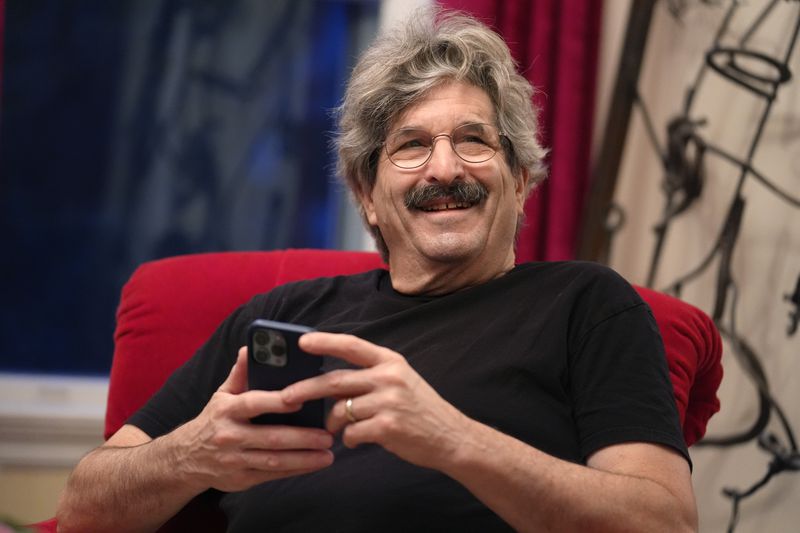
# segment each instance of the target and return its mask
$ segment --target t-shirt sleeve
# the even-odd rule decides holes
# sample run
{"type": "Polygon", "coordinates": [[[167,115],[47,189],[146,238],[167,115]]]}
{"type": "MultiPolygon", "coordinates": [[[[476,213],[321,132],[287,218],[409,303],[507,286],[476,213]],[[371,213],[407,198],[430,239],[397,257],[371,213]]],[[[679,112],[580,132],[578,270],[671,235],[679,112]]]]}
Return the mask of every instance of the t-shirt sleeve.
{"type": "Polygon", "coordinates": [[[238,349],[246,343],[246,331],[250,322],[264,312],[267,305],[268,295],[259,295],[237,309],[222,323],[212,335],[185,364],[178,368],[167,380],[160,390],[140,409],[129,418],[127,423],[137,427],[153,438],[161,436],[194,418],[200,413],[214,393],[228,376],[237,356],[238,349]]]}
{"type": "Polygon", "coordinates": [[[585,312],[576,321],[574,343],[571,348],[570,371],[570,383],[574,414],[582,453],[585,460],[594,452],[606,446],[627,442],[646,442],[660,444],[674,448],[691,463],[682,434],[662,341],[656,322],[647,304],[643,302],[633,288],[618,275],[611,273],[596,282],[583,298],[580,307],[585,312]]]}

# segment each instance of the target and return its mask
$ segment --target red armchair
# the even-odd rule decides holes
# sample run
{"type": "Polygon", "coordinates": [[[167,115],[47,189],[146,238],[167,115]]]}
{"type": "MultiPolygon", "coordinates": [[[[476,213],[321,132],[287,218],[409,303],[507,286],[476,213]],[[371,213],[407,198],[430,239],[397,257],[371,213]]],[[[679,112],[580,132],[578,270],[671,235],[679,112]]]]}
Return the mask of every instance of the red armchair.
{"type": "MultiPolygon", "coordinates": [[[[254,294],[267,291],[279,284],[314,277],[355,273],[382,266],[380,258],[376,253],[315,250],[287,250],[283,251],[210,253],[176,257],[145,263],[137,269],[123,289],[117,316],[117,324],[104,437],[110,437],[163,383],[169,374],[191,356],[227,315],[254,294]]],[[[720,336],[712,321],[701,311],[677,299],[648,289],[636,287],[640,294],[653,310],[665,343],[670,373],[686,442],[689,446],[703,436],[708,419],[720,408],[716,392],[722,377],[720,336]]],[[[224,519],[215,511],[210,513],[199,499],[164,527],[161,531],[224,531],[224,519]]],[[[55,531],[54,520],[39,525],[43,531],[55,531]]]]}

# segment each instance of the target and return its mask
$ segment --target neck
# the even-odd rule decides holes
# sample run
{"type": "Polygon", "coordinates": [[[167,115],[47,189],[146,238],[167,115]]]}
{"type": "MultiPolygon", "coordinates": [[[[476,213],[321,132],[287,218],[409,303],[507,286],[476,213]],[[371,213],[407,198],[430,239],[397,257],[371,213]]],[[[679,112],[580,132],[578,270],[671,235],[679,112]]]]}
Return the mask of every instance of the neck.
{"type": "Polygon", "coordinates": [[[515,256],[512,249],[506,257],[493,261],[473,261],[469,262],[459,261],[446,262],[429,260],[424,258],[408,261],[393,261],[391,255],[389,259],[389,268],[391,275],[392,287],[399,293],[410,295],[440,295],[452,293],[485,283],[502,276],[514,268],[515,256]]]}

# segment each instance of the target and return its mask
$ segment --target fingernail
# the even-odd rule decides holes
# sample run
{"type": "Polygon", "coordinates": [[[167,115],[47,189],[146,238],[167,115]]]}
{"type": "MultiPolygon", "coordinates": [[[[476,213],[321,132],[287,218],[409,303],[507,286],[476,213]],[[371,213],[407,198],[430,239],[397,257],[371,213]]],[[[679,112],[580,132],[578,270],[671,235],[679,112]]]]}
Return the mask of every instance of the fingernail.
{"type": "Polygon", "coordinates": [[[280,391],[280,397],[282,401],[286,404],[289,404],[298,403],[293,401],[292,400],[293,395],[290,389],[291,386],[280,391]]]}
{"type": "Polygon", "coordinates": [[[329,450],[325,450],[329,453],[328,454],[326,458],[328,462],[329,465],[333,463],[335,458],[333,452],[329,450]]]}
{"type": "Polygon", "coordinates": [[[314,333],[306,333],[302,335],[301,335],[298,340],[298,346],[299,344],[302,349],[303,345],[307,346],[310,341],[309,341],[307,337],[308,335],[312,335],[314,333]]]}

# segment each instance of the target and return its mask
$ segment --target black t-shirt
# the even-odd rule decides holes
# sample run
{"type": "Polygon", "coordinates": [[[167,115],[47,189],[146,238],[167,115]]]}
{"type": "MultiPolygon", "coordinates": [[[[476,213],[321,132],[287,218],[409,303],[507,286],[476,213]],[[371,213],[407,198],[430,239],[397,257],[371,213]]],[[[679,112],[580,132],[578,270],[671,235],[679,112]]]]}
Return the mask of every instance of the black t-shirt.
{"type": "MultiPolygon", "coordinates": [[[[308,325],[322,331],[350,333],[400,352],[440,395],[470,417],[517,438],[551,455],[580,464],[592,453],[607,445],[635,441],[658,443],[674,448],[687,457],[659,333],[651,312],[632,287],[610,269],[592,263],[558,262],[522,264],[498,279],[442,297],[402,296],[393,290],[386,270],[292,283],[256,297],[233,313],[191,360],[178,370],[148,403],[128,421],[155,439],[196,416],[229,373],[239,347],[245,344],[247,326],[256,317],[308,325]]],[[[337,441],[334,446],[335,460],[331,467],[308,475],[265,483],[244,492],[222,495],[221,505],[228,516],[230,531],[371,531],[447,530],[498,531],[509,527],[458,483],[437,471],[414,466],[373,444],[350,450],[337,441]]],[[[332,358],[325,358],[325,371],[347,365],[332,358]]]]}

